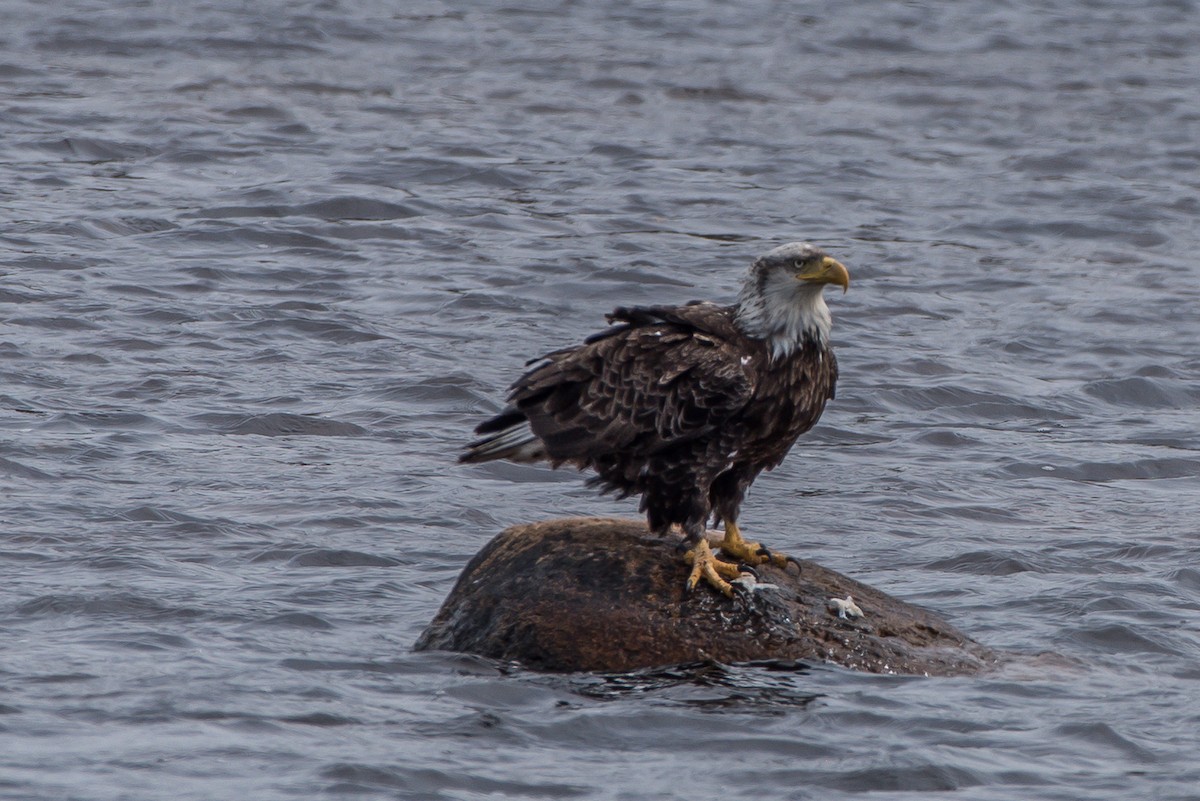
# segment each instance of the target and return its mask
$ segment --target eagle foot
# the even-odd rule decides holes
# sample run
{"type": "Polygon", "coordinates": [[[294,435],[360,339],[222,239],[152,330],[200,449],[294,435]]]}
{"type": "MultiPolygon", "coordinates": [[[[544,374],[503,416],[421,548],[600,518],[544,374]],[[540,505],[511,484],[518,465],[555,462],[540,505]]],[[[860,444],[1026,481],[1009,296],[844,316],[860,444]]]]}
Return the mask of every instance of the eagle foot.
{"type": "Polygon", "coordinates": [[[735,591],[728,579],[735,579],[741,575],[743,569],[738,565],[718,560],[705,539],[702,539],[683,555],[685,562],[691,565],[692,569],[686,584],[687,591],[691,592],[702,578],[716,589],[728,597],[733,597],[735,591]]]}
{"type": "Polygon", "coordinates": [[[724,539],[718,544],[722,553],[735,558],[750,565],[758,565],[768,563],[784,570],[789,562],[793,563],[800,569],[800,563],[793,558],[779,553],[775,553],[758,543],[746,542],[742,537],[738,526],[734,523],[726,521],[725,526],[724,539]]]}

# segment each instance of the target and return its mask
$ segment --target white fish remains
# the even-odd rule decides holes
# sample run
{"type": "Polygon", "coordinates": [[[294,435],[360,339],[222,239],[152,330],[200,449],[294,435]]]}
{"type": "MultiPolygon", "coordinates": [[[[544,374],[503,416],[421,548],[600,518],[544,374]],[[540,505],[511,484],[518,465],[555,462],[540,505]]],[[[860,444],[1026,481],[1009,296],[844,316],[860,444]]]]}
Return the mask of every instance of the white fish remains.
{"type": "Polygon", "coordinates": [[[837,616],[842,619],[853,618],[860,618],[864,617],[864,613],[860,607],[855,603],[851,595],[848,594],[845,599],[835,598],[828,599],[830,607],[837,610],[837,616]]]}

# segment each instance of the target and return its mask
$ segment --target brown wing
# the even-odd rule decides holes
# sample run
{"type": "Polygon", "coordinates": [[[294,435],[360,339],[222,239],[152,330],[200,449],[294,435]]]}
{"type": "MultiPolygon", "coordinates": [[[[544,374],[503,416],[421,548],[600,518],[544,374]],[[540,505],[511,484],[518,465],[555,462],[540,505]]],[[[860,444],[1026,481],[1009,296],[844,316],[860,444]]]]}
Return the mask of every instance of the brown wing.
{"type": "Polygon", "coordinates": [[[515,384],[509,400],[527,417],[533,432],[543,441],[552,463],[572,462],[581,466],[618,454],[623,460],[645,456],[718,428],[744,407],[753,394],[755,379],[735,343],[719,335],[687,325],[685,321],[665,322],[660,317],[614,327],[581,346],[549,354],[515,384]]]}

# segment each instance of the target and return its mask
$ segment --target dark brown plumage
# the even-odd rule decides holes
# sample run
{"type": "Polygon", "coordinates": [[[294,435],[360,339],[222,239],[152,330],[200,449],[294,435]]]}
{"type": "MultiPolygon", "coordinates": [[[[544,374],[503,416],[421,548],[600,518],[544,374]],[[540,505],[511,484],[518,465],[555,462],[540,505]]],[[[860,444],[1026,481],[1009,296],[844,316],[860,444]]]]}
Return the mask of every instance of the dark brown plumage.
{"type": "Polygon", "coordinates": [[[835,390],[838,364],[828,343],[829,314],[820,293],[825,283],[848,284],[846,269],[813,246],[801,243],[780,247],[756,261],[737,304],[728,307],[700,301],[683,306],[620,308],[607,317],[611,327],[578,345],[550,353],[535,362],[512,387],[507,408],[475,429],[481,438],[470,445],[459,461],[474,462],[502,459],[568,464],[597,473],[588,483],[622,496],[639,495],[651,530],[663,534],[673,523],[681,526],[692,544],[701,540],[709,517],[734,526],[745,492],[760,472],[779,465],[797,438],[816,423],[835,390]]]}

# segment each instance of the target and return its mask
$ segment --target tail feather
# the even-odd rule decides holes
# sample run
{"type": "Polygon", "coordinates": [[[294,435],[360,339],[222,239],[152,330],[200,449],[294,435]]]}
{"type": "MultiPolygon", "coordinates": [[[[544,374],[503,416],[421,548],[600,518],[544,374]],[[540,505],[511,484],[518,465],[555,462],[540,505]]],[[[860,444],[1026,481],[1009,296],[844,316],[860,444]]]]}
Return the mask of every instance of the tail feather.
{"type": "Polygon", "coordinates": [[[526,418],[519,412],[510,409],[482,424],[476,429],[477,433],[488,434],[470,443],[457,460],[461,463],[476,463],[502,459],[517,462],[534,462],[546,459],[545,445],[532,431],[526,418]],[[503,420],[508,422],[505,427],[499,423],[503,420]]]}
{"type": "Polygon", "coordinates": [[[527,419],[524,414],[512,406],[508,406],[499,414],[485,421],[476,427],[475,433],[479,435],[500,432],[523,422],[527,419]]]}

